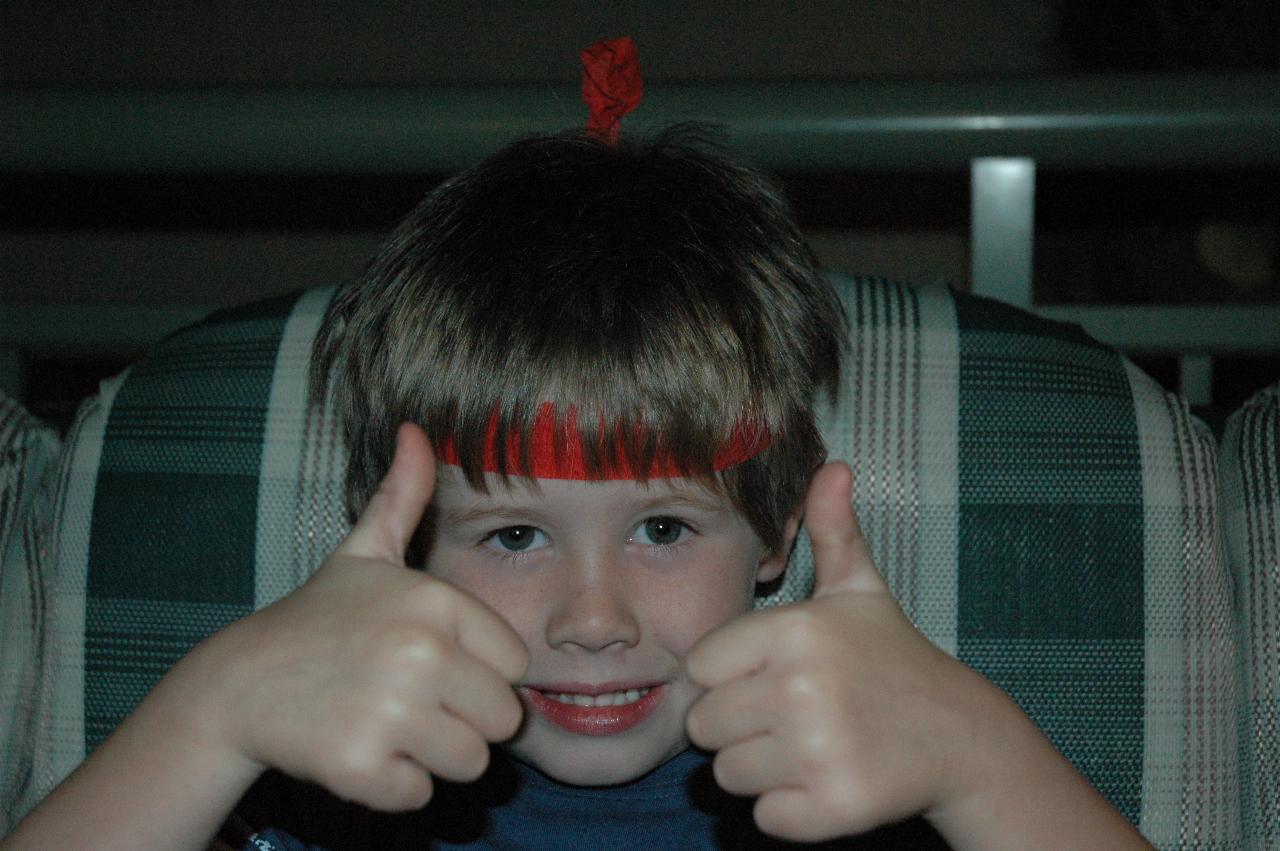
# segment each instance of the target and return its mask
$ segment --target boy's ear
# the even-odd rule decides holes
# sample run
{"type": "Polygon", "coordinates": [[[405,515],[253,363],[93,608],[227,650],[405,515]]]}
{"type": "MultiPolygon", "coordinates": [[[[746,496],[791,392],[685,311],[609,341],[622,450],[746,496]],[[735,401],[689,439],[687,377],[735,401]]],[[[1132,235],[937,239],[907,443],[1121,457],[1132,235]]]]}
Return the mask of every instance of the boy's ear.
{"type": "Polygon", "coordinates": [[[802,510],[798,508],[788,519],[784,531],[784,536],[780,546],[775,550],[767,552],[760,561],[755,579],[759,583],[771,582],[780,576],[786,565],[798,534],[802,518],[801,514],[802,510]]]}

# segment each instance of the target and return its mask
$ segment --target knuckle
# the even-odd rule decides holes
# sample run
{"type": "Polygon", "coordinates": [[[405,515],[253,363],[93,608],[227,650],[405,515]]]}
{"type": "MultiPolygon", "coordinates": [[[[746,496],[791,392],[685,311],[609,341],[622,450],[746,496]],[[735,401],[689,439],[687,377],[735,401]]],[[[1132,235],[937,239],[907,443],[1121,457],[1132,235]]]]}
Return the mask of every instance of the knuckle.
{"type": "Polygon", "coordinates": [[[901,816],[884,796],[875,778],[876,774],[852,765],[828,766],[827,771],[815,776],[821,778],[813,784],[811,791],[813,808],[816,814],[829,821],[838,821],[845,831],[861,833],[876,828],[886,821],[901,816]]]}
{"type": "MultiPolygon", "coordinates": [[[[485,662],[504,683],[511,685],[521,681],[529,670],[531,658],[524,642],[517,635],[516,639],[500,650],[495,649],[488,655],[480,656],[481,662],[485,662]]],[[[505,623],[502,628],[507,628],[505,623]]]]}
{"type": "Polygon", "coordinates": [[[498,710],[497,724],[494,731],[496,741],[502,741],[514,737],[522,725],[524,718],[523,706],[518,698],[512,693],[509,700],[504,700],[498,710]]]}
{"type": "Polygon", "coordinates": [[[371,758],[368,754],[380,755],[389,751],[389,743],[402,733],[406,725],[412,723],[416,710],[412,700],[395,681],[385,677],[380,681],[365,681],[358,694],[350,695],[340,707],[342,723],[341,729],[343,745],[340,754],[348,764],[359,765],[371,758]]]}
{"type": "Polygon", "coordinates": [[[419,810],[431,801],[434,789],[430,776],[424,772],[419,772],[419,776],[411,782],[406,783],[400,794],[394,810],[401,811],[419,810]]]}
{"type": "Polygon", "coordinates": [[[867,791],[864,787],[851,772],[839,772],[825,783],[816,795],[823,809],[829,812],[838,812],[851,809],[850,802],[867,801],[867,791]]]}
{"type": "Polygon", "coordinates": [[[760,829],[767,834],[793,842],[811,843],[834,838],[845,833],[833,825],[829,816],[818,808],[810,790],[806,788],[803,792],[799,793],[793,791],[785,795],[773,793],[768,793],[757,801],[754,816],[760,829]]]}
{"type": "Polygon", "coordinates": [[[824,646],[828,640],[825,634],[821,617],[811,606],[799,605],[784,613],[780,626],[780,637],[785,649],[796,656],[807,656],[824,646]]]}
{"type": "Polygon", "coordinates": [[[707,653],[704,644],[698,644],[685,656],[685,666],[687,674],[693,682],[706,685],[709,674],[706,661],[707,653]]]}
{"type": "Polygon", "coordinates": [[[713,776],[718,786],[728,792],[738,794],[744,791],[738,783],[739,773],[729,753],[722,752],[713,759],[712,766],[713,776]]]}
{"type": "Polygon", "coordinates": [[[477,736],[467,736],[464,741],[460,741],[455,744],[453,772],[456,780],[463,782],[471,782],[476,780],[484,773],[488,766],[490,758],[490,752],[486,743],[477,736]]]}
{"type": "MultiPolygon", "coordinates": [[[[414,716],[413,708],[407,700],[395,693],[389,692],[377,697],[368,710],[366,723],[371,727],[376,728],[381,736],[392,737],[399,735],[406,726],[412,724],[414,716]]],[[[371,732],[371,739],[375,734],[371,732]]]]}
{"type": "Polygon", "coordinates": [[[493,653],[490,657],[483,659],[506,684],[514,684],[521,680],[527,672],[531,659],[530,655],[522,640],[493,653]]]}
{"type": "Polygon", "coordinates": [[[808,713],[823,706],[827,697],[827,689],[821,678],[806,670],[790,672],[781,678],[777,687],[779,701],[790,713],[808,713]]]}
{"type": "Polygon", "coordinates": [[[342,799],[357,802],[377,810],[392,812],[422,808],[430,801],[433,793],[433,786],[429,773],[406,759],[396,759],[385,754],[383,749],[365,741],[341,748],[332,761],[328,774],[320,779],[329,790],[342,799]]]}
{"type": "Polygon", "coordinates": [[[789,809],[781,804],[779,796],[775,794],[765,794],[757,800],[753,810],[753,817],[761,831],[768,835],[788,840],[803,841],[804,837],[796,828],[795,821],[789,809]]]}
{"type": "Polygon", "coordinates": [[[512,668],[516,675],[511,679],[516,680],[522,679],[527,672],[532,660],[530,652],[523,642],[519,641],[513,653],[512,668]]]}
{"type": "Polygon", "coordinates": [[[376,791],[376,782],[380,773],[381,760],[375,748],[369,743],[358,738],[354,739],[338,749],[331,762],[328,774],[324,779],[325,785],[336,794],[348,800],[367,801],[376,791]]]}
{"type": "Polygon", "coordinates": [[[434,620],[443,619],[456,610],[458,602],[457,598],[459,592],[446,582],[425,575],[422,580],[411,592],[411,604],[434,620]]]}
{"type": "Polygon", "coordinates": [[[388,772],[378,780],[376,787],[370,789],[365,797],[365,803],[373,809],[388,812],[402,812],[419,809],[429,802],[433,794],[433,784],[429,774],[404,760],[395,765],[394,770],[388,772]]]}
{"type": "Polygon", "coordinates": [[[410,625],[399,625],[388,629],[387,634],[383,636],[380,647],[383,663],[393,670],[434,671],[446,666],[450,651],[445,642],[438,636],[427,630],[410,625]]]}
{"type": "Polygon", "coordinates": [[[839,757],[838,745],[834,740],[834,732],[829,724],[809,724],[796,741],[796,748],[803,756],[810,776],[820,776],[829,773],[839,757]]]}
{"type": "Polygon", "coordinates": [[[692,742],[696,744],[702,744],[706,741],[705,734],[705,722],[702,716],[702,710],[700,710],[700,704],[695,703],[686,714],[685,725],[686,732],[692,742]]]}

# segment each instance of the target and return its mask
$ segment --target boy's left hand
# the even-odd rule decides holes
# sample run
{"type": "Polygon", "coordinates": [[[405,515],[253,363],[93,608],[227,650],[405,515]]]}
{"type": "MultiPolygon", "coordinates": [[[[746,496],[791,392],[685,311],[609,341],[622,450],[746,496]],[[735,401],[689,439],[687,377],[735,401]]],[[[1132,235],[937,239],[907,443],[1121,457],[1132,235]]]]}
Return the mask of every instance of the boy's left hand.
{"type": "Polygon", "coordinates": [[[983,751],[1000,711],[1002,695],[982,677],[933,646],[905,617],[874,565],[850,503],[852,473],[844,464],[828,464],[817,473],[805,504],[805,524],[811,538],[816,571],[814,599],[796,605],[747,614],[706,635],[686,657],[689,677],[708,690],[689,711],[686,724],[692,742],[715,751],[714,774],[719,785],[731,793],[759,796],[753,813],[761,831],[791,840],[814,841],[853,834],[950,804],[980,779],[966,773],[981,768],[983,751]]]}

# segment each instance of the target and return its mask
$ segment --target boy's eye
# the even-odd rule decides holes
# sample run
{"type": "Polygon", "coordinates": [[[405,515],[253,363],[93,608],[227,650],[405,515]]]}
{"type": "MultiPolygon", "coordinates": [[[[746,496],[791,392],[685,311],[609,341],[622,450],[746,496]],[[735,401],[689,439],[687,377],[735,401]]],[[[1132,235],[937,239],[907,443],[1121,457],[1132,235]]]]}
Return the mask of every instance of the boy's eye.
{"type": "Polygon", "coordinates": [[[490,540],[496,543],[500,549],[511,552],[522,552],[541,547],[544,543],[544,535],[538,528],[530,526],[510,526],[496,531],[490,536],[490,540]]]}
{"type": "Polygon", "coordinates": [[[636,539],[639,543],[657,545],[670,545],[678,542],[690,528],[683,523],[671,517],[654,517],[646,520],[638,527],[636,539]]]}

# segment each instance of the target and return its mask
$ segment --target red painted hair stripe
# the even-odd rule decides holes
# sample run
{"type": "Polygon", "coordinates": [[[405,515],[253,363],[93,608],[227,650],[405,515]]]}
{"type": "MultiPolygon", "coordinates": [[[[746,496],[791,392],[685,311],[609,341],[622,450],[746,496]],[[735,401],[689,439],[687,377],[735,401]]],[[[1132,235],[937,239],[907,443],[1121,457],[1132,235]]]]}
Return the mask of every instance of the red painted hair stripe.
{"type": "MultiPolygon", "coordinates": [[[[645,476],[639,475],[623,452],[600,452],[605,461],[602,469],[594,473],[589,471],[575,408],[569,409],[560,428],[556,428],[556,410],[552,403],[543,403],[535,417],[529,440],[528,453],[521,464],[520,435],[510,432],[502,459],[506,465],[499,465],[498,414],[494,412],[489,421],[481,463],[483,472],[499,472],[501,466],[511,475],[547,479],[576,480],[631,480],[681,477],[687,475],[676,459],[660,450],[656,453],[645,476]]],[[[718,472],[755,457],[772,443],[766,428],[751,429],[740,424],[734,428],[729,440],[714,453],[712,468],[718,472]]],[[[452,438],[446,438],[438,445],[437,454],[442,463],[461,465],[461,459],[452,438]]]]}

